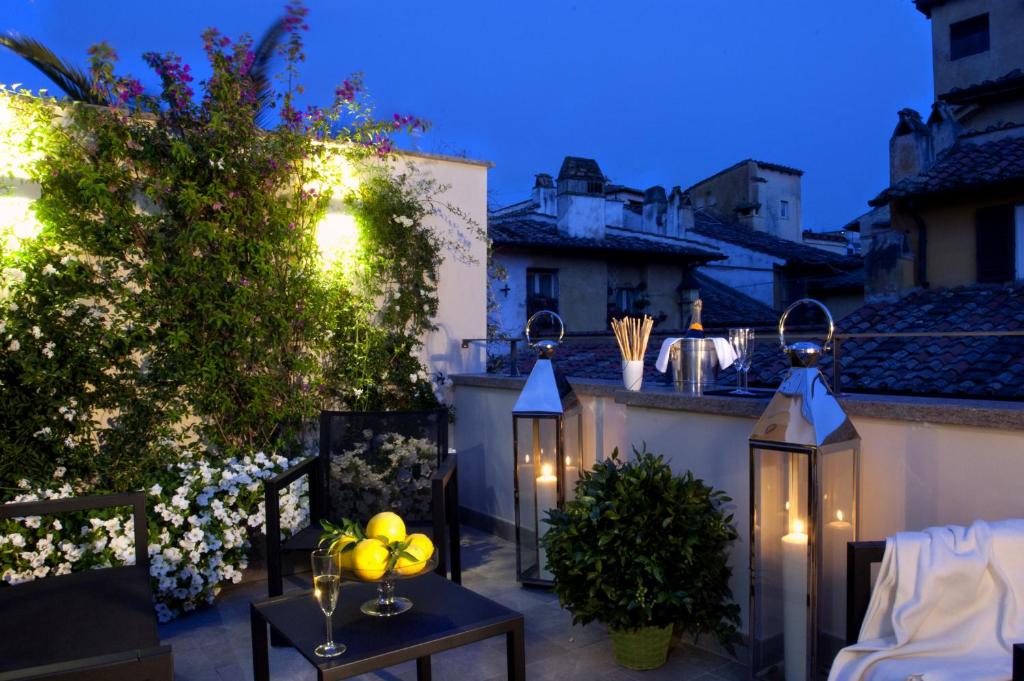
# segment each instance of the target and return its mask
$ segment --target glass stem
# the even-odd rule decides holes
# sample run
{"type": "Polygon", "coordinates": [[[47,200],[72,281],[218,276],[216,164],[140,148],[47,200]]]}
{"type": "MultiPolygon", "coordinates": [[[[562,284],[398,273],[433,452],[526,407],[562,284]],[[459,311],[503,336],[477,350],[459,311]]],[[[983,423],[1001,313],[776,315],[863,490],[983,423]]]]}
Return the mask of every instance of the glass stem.
{"type": "Polygon", "coordinates": [[[326,643],[329,645],[333,645],[333,634],[332,619],[330,615],[325,616],[326,634],[326,643]]]}
{"type": "Polygon", "coordinates": [[[737,371],[736,369],[737,383],[736,388],[738,392],[743,389],[743,372],[742,365],[737,362],[737,371]]]}
{"type": "Polygon", "coordinates": [[[743,379],[743,390],[748,392],[749,386],[749,367],[744,366],[742,371],[743,379]]]}
{"type": "Polygon", "coordinates": [[[378,606],[382,611],[386,611],[394,606],[394,582],[390,579],[384,579],[378,583],[378,606]]]}

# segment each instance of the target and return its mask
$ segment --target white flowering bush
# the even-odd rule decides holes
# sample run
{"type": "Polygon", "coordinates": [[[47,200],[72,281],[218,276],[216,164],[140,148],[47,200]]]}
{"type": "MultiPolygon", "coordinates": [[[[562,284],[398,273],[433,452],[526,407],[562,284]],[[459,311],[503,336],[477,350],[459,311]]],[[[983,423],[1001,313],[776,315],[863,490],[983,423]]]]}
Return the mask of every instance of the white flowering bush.
{"type": "MultiPolygon", "coordinates": [[[[156,613],[163,622],[212,601],[225,583],[238,583],[248,565],[252,538],[263,531],[265,520],[263,481],[280,473],[299,460],[261,453],[220,463],[208,462],[194,452],[185,451],[178,462],[165,469],[147,492],[149,554],[156,613]]],[[[0,521],[0,578],[11,584],[93,568],[134,563],[134,524],[128,509],[105,509],[56,517],[31,517],[0,521]]],[[[308,524],[308,490],[305,476],[281,492],[281,525],[285,536],[308,524]]],[[[52,486],[34,487],[23,481],[23,490],[13,501],[63,498],[91,493],[86,485],[64,482],[65,469],[57,468],[52,486]]]]}
{"type": "Polygon", "coordinates": [[[437,468],[437,444],[422,438],[409,438],[396,433],[375,434],[370,430],[364,430],[362,434],[365,440],[351,449],[332,456],[330,466],[330,496],[336,518],[367,518],[380,511],[392,510],[404,518],[425,519],[430,517],[431,503],[431,477],[437,468]]]}

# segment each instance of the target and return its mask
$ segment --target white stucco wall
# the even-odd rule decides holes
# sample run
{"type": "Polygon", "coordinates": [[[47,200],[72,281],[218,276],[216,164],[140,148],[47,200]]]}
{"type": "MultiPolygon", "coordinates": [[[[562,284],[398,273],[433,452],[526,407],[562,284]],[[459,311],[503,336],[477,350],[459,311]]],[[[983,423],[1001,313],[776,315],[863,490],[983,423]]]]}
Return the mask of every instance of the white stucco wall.
{"type": "MultiPolygon", "coordinates": [[[[854,416],[853,421],[862,438],[860,522],[862,539],[880,539],[902,530],[915,530],[942,524],[968,524],[973,520],[1024,517],[1024,497],[1020,493],[1020,482],[1024,477],[1024,431],[902,421],[854,416]]],[[[584,395],[584,445],[589,461],[612,450],[646,442],[649,450],[666,455],[677,472],[688,470],[731,495],[739,537],[731,553],[733,595],[743,610],[745,628],[748,590],[749,492],[748,437],[755,423],[753,418],[626,406],[611,398],[584,395]]],[[[454,396],[457,413],[453,439],[460,452],[460,503],[467,508],[510,523],[514,522],[512,482],[511,413],[517,390],[458,385],[454,396]]]]}
{"type": "Polygon", "coordinates": [[[461,348],[462,338],[482,338],[486,336],[487,296],[487,245],[485,235],[487,216],[486,195],[489,164],[456,158],[404,153],[403,159],[448,189],[439,199],[458,208],[476,224],[470,225],[440,209],[438,214],[429,218],[428,225],[448,241],[462,244],[465,253],[459,254],[452,248],[446,252],[439,273],[438,291],[439,307],[435,321],[436,329],[425,338],[421,356],[433,372],[441,371],[446,374],[480,372],[485,369],[486,349],[481,343],[470,344],[466,350],[461,348]]]}

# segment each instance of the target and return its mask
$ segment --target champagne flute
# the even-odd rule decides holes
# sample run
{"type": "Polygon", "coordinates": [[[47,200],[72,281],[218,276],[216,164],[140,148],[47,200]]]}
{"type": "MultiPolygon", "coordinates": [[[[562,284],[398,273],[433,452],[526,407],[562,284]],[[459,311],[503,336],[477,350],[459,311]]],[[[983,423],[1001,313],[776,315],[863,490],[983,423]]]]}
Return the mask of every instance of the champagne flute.
{"type": "Polygon", "coordinates": [[[345,652],[346,645],[333,642],[332,616],[338,601],[341,583],[339,556],[323,548],[317,548],[311,555],[314,587],[313,594],[326,619],[326,642],[316,647],[314,652],[319,656],[328,658],[338,656],[345,652]]]}
{"type": "Polygon", "coordinates": [[[743,375],[743,390],[749,395],[753,394],[749,389],[749,373],[752,363],[756,341],[755,332],[753,329],[747,329],[748,332],[746,348],[746,352],[743,361],[742,369],[743,375]]]}
{"type": "Polygon", "coordinates": [[[744,378],[745,372],[744,367],[749,366],[749,362],[751,358],[753,337],[753,330],[748,328],[733,328],[729,330],[729,341],[736,353],[736,357],[735,361],[737,380],[737,387],[729,394],[742,395],[747,395],[751,394],[745,388],[744,378]]]}

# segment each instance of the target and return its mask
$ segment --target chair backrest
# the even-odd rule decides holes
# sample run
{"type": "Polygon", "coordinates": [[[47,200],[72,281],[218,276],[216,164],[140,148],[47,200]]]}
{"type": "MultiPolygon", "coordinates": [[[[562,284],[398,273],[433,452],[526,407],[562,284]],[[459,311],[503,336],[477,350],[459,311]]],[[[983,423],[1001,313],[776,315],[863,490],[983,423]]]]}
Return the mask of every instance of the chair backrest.
{"type": "Polygon", "coordinates": [[[846,635],[846,644],[851,645],[857,642],[858,635],[869,605],[873,583],[871,566],[882,561],[886,545],[886,541],[860,541],[847,543],[847,595],[846,608],[847,612],[846,635]]]}
{"type": "MultiPolygon", "coordinates": [[[[448,451],[447,440],[449,413],[445,407],[435,409],[414,411],[381,411],[359,412],[323,411],[320,418],[320,461],[326,501],[330,499],[331,479],[331,458],[373,441],[375,437],[393,433],[406,437],[425,440],[436,448],[438,467],[445,460],[448,451]]],[[[372,445],[363,457],[373,465],[377,451],[372,445]]]]}
{"type": "Polygon", "coordinates": [[[35,516],[54,515],[106,508],[131,506],[134,523],[135,565],[149,569],[148,538],[146,520],[145,493],[140,491],[127,493],[89,496],[4,504],[0,505],[0,520],[35,516]]]}

